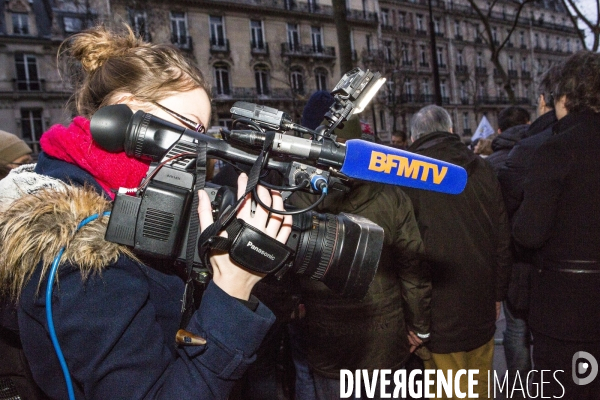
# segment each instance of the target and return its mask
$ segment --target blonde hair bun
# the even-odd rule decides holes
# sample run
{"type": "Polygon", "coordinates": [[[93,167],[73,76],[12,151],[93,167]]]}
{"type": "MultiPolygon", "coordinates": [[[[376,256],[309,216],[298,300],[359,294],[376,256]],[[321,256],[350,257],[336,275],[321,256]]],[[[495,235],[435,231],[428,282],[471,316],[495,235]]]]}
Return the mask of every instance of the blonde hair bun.
{"type": "Polygon", "coordinates": [[[98,26],[84,32],[74,35],[69,41],[68,50],[72,57],[79,61],[86,72],[90,73],[96,70],[111,58],[126,55],[131,49],[149,46],[142,39],[136,36],[129,26],[125,26],[126,30],[122,33],[118,33],[109,30],[103,26],[98,26]]]}

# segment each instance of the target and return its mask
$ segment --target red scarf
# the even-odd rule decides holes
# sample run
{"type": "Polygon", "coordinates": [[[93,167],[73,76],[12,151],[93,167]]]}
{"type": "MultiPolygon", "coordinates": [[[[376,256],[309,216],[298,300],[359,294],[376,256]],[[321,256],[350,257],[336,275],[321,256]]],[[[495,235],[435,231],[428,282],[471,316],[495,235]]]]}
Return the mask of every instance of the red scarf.
{"type": "Polygon", "coordinates": [[[131,188],[137,187],[148,171],[149,163],[144,162],[128,156],[124,152],[116,153],[111,153],[99,147],[93,140],[90,130],[90,121],[83,117],[75,117],[70,126],[55,125],[42,135],[40,142],[41,148],[46,154],[66,162],[76,165],[91,174],[100,186],[114,199],[115,195],[112,190],[120,187],[131,188]]]}

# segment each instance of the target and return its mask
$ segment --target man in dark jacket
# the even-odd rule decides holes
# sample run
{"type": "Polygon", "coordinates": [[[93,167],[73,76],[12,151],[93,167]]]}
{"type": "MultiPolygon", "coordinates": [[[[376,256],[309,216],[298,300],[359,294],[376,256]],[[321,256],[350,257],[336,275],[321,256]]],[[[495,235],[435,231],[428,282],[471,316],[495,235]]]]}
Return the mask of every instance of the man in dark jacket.
{"type": "Polygon", "coordinates": [[[491,144],[493,152],[486,159],[492,166],[496,174],[504,164],[509,152],[520,140],[524,138],[529,127],[530,119],[530,115],[528,111],[521,107],[511,106],[501,110],[498,116],[498,131],[499,135],[494,138],[491,144]]]}
{"type": "Polygon", "coordinates": [[[563,63],[554,92],[555,108],[558,121],[553,128],[553,135],[541,145],[534,155],[524,187],[524,199],[513,219],[513,236],[520,245],[534,250],[536,271],[533,275],[529,321],[534,340],[533,361],[536,369],[558,371],[544,388],[544,395],[572,399],[599,399],[600,381],[597,376],[600,357],[600,236],[600,182],[598,175],[600,160],[598,153],[600,146],[600,54],[583,51],[573,55],[563,63]]]}
{"type": "MultiPolygon", "coordinates": [[[[407,334],[411,330],[422,340],[429,338],[429,306],[431,287],[428,269],[418,266],[417,257],[423,250],[423,244],[410,200],[399,187],[365,182],[352,182],[349,192],[331,191],[316,211],[336,214],[343,212],[355,214],[366,218],[384,228],[384,243],[377,271],[366,295],[362,300],[343,298],[326,287],[322,282],[310,279],[302,279],[302,300],[306,307],[307,339],[307,358],[313,372],[317,398],[322,399],[340,398],[340,369],[367,370],[372,374],[374,369],[389,369],[393,371],[403,368],[411,350],[407,334]]],[[[350,119],[337,133],[339,140],[361,137],[359,121],[350,119]]],[[[301,193],[292,196],[293,204],[304,209],[317,199],[301,193]]]]}
{"type": "MultiPolygon", "coordinates": [[[[480,398],[487,398],[487,388],[488,372],[492,367],[495,325],[500,305],[506,294],[507,274],[510,263],[510,235],[507,218],[498,182],[491,168],[484,160],[472,153],[457,135],[453,134],[450,115],[443,108],[436,106],[427,106],[415,114],[411,122],[411,133],[413,141],[409,151],[462,166],[467,171],[468,177],[467,185],[461,194],[451,195],[409,188],[405,189],[413,203],[418,224],[425,243],[425,257],[421,264],[430,267],[432,275],[431,326],[431,338],[427,345],[432,353],[431,359],[425,361],[425,367],[443,370],[479,369],[478,384],[475,389],[480,398]]],[[[461,389],[466,392],[466,385],[461,384],[461,389]]]]}
{"type": "MultiPolygon", "coordinates": [[[[526,137],[514,145],[501,168],[497,171],[508,215],[511,220],[522,201],[524,181],[530,167],[532,156],[537,148],[552,135],[552,128],[557,121],[554,107],[553,90],[558,77],[559,66],[557,65],[548,70],[540,83],[538,103],[538,118],[530,125],[526,133],[526,137]]],[[[522,379],[531,370],[530,335],[527,318],[532,267],[528,255],[521,252],[514,252],[515,263],[513,264],[507,301],[503,303],[506,326],[503,340],[507,369],[513,382],[517,371],[522,379]]]]}

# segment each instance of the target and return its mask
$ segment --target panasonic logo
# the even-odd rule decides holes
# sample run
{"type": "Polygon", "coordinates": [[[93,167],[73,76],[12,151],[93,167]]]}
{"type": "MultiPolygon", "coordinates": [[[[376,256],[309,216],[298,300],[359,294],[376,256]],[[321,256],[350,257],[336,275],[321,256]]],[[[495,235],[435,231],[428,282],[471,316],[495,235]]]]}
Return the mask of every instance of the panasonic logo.
{"type": "Polygon", "coordinates": [[[247,247],[251,247],[251,249],[260,254],[270,259],[271,260],[275,260],[275,256],[263,250],[256,246],[250,241],[247,243],[247,247]]]}
{"type": "Polygon", "coordinates": [[[422,181],[427,181],[431,170],[432,176],[433,184],[441,184],[448,170],[447,166],[440,167],[436,164],[414,159],[412,160],[402,156],[374,151],[372,151],[368,170],[390,174],[394,168],[397,175],[413,179],[419,179],[422,181]]]}

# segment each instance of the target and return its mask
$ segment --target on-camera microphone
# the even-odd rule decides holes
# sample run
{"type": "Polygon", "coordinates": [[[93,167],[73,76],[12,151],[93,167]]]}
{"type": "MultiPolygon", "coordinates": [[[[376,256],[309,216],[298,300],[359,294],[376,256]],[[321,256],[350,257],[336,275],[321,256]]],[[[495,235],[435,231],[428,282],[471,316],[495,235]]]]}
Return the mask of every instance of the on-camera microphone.
{"type": "Polygon", "coordinates": [[[459,194],[464,190],[467,180],[467,174],[464,168],[450,163],[402,150],[358,139],[353,139],[346,142],[345,158],[340,171],[347,176],[352,178],[382,183],[409,187],[451,194],[459,194]]]}

